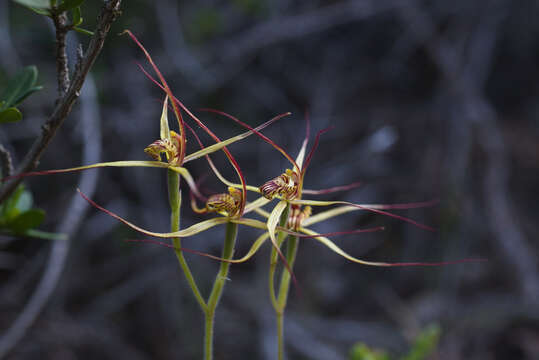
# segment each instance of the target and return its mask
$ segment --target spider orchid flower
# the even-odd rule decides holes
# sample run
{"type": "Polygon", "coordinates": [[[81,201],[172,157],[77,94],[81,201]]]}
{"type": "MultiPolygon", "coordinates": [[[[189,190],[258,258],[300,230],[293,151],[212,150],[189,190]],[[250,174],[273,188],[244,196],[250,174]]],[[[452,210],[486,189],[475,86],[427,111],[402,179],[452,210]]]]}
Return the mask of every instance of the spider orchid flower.
{"type": "MultiPolygon", "coordinates": [[[[240,183],[245,183],[238,164],[226,147],[257,132],[248,131],[225,140],[221,140],[185,107],[173,94],[168,84],[148,52],[129,30],[125,30],[143,52],[147,60],[159,78],[159,83],[142,68],[143,72],[165,92],[165,96],[160,121],[160,138],[147,146],[144,150],[154,161],[112,161],[62,169],[29,172],[11,177],[2,178],[2,182],[17,177],[38,176],[87,170],[92,168],[113,167],[139,167],[164,168],[174,171],[183,177],[194,194],[200,196],[193,178],[189,172],[183,165],[188,162],[201,158],[216,151],[223,150],[239,177],[240,183]],[[187,112],[217,143],[190,154],[186,154],[186,137],[185,128],[186,124],[183,119],[180,108],[187,112]],[[168,116],[169,102],[172,98],[171,106],[178,124],[178,132],[170,130],[168,116]],[[163,153],[165,160],[161,160],[163,153]]],[[[255,131],[259,131],[290,113],[286,113],[275,117],[257,127],[255,131]]],[[[242,185],[242,198],[245,198],[245,189],[242,185]]],[[[238,211],[243,212],[244,203],[238,211]]]]}
{"type": "MultiPolygon", "coordinates": [[[[353,262],[365,265],[388,267],[393,266],[438,266],[456,263],[482,261],[482,259],[463,259],[454,261],[438,262],[399,262],[393,263],[362,260],[347,253],[327,237],[309,228],[312,225],[349,212],[361,210],[377,213],[398,219],[428,231],[436,231],[434,228],[411,219],[385,210],[396,210],[411,209],[434,206],[439,200],[398,204],[359,204],[343,201],[325,201],[302,199],[302,194],[326,194],[351,189],[359,186],[360,182],[318,190],[312,190],[304,189],[303,184],[307,169],[318,146],[321,135],[330,130],[330,128],[319,131],[315,137],[314,144],[307,155],[307,149],[310,133],[310,126],[307,120],[306,135],[297,157],[293,158],[280,146],[257,130],[229,114],[211,109],[203,109],[226,117],[252,131],[282,154],[291,163],[291,168],[286,169],[284,173],[258,187],[247,185],[247,190],[258,193],[263,196],[246,206],[246,212],[254,211],[265,218],[268,232],[265,239],[269,237],[275,248],[280,247],[276,238],[276,230],[286,229],[301,233],[320,242],[334,252],[353,262]],[[313,206],[327,207],[336,205],[340,206],[311,216],[313,206]],[[280,200],[270,213],[261,208],[275,198],[280,200]],[[286,222],[278,226],[282,213],[290,209],[286,222]]],[[[216,167],[212,165],[212,169],[220,180],[228,186],[237,188],[242,185],[231,182],[222,176],[216,167]]],[[[378,228],[337,232],[330,235],[343,234],[351,234],[366,231],[378,231],[384,228],[378,228]]]]}
{"type": "MultiPolygon", "coordinates": [[[[160,238],[184,238],[196,235],[216,226],[225,224],[230,222],[264,230],[264,232],[252,245],[245,256],[237,259],[226,259],[209,254],[195,251],[184,247],[179,248],[175,245],[152,240],[127,240],[131,242],[144,242],[156,244],[182,251],[190,252],[217,260],[230,263],[240,263],[249,260],[260,248],[267,239],[271,237],[267,223],[254,219],[241,216],[254,211],[267,216],[269,215],[259,207],[269,201],[263,197],[252,203],[246,203],[239,189],[240,185],[229,183],[221,174],[209,156],[210,152],[203,152],[206,148],[200,139],[191,127],[185,123],[185,127],[191,131],[201,148],[199,152],[205,156],[210,166],[221,181],[232,184],[228,189],[228,193],[215,194],[210,196],[206,199],[204,207],[200,208],[196,202],[196,198],[204,198],[200,194],[196,197],[191,194],[191,207],[198,214],[218,213],[220,216],[201,221],[187,228],[173,232],[160,233],[144,229],[99,205],[79,191],[82,197],[88,201],[91,205],[111,216],[138,232],[148,236],[160,238]],[[241,207],[244,206],[244,212],[240,214],[241,207]]],[[[300,225],[303,220],[309,217],[311,207],[307,206],[302,210],[298,212],[299,207],[292,205],[293,209],[287,226],[275,226],[272,232],[281,232],[301,238],[326,237],[352,233],[370,232],[384,230],[380,227],[342,232],[336,232],[324,234],[299,233],[303,229],[300,225]]],[[[295,282],[295,277],[283,254],[281,258],[295,282]]],[[[256,187],[246,185],[246,188],[255,191],[256,187]]],[[[260,127],[249,131],[259,131],[260,127]]],[[[191,189],[197,189],[194,185],[191,189]]],[[[319,217],[320,221],[325,219],[319,217]]]]}

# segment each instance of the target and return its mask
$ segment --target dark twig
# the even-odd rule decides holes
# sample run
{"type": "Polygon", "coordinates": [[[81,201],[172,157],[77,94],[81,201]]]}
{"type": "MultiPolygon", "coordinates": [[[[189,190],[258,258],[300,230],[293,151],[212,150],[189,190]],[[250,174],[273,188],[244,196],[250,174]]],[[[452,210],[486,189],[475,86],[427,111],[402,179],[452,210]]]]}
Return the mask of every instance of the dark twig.
{"type": "MultiPolygon", "coordinates": [[[[36,168],[39,163],[40,158],[57,131],[71,111],[73,105],[80,95],[80,91],[88,73],[100,52],[103,46],[105,38],[109,31],[112,23],[120,13],[120,6],[121,0],[108,0],[103,6],[98,19],[96,29],[80,65],[80,71],[75,74],[65,95],[60,98],[52,114],[42,127],[42,131],[21,163],[17,168],[15,176],[28,172],[36,168]]],[[[0,203],[4,201],[14,190],[21,181],[21,178],[14,178],[5,183],[0,192],[0,203]]]]}
{"type": "Polygon", "coordinates": [[[0,159],[1,173],[3,177],[6,176],[11,176],[13,169],[11,154],[9,152],[4,146],[0,144],[0,159]]]}
{"type": "Polygon", "coordinates": [[[65,12],[53,16],[53,20],[55,28],[56,40],[56,62],[57,70],[58,92],[58,97],[59,101],[63,98],[69,89],[70,81],[69,75],[68,60],[66,50],[66,40],[68,29],[66,26],[67,22],[67,17],[65,12]]]}

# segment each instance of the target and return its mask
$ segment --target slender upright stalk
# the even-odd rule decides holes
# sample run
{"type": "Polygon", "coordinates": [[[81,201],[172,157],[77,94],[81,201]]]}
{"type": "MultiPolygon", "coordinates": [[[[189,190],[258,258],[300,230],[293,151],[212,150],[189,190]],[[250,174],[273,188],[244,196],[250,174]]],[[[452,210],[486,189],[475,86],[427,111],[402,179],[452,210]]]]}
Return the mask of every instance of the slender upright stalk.
{"type": "MultiPolygon", "coordinates": [[[[180,209],[181,205],[180,178],[179,174],[169,169],[168,172],[168,183],[169,201],[171,209],[171,232],[179,231],[180,227],[180,209]]],[[[173,238],[172,240],[177,258],[189,285],[193,293],[203,312],[206,312],[207,306],[200,292],[189,267],[183,255],[181,248],[181,242],[180,238],[173,238]]]]}
{"type": "MultiPolygon", "coordinates": [[[[290,274],[287,269],[283,268],[281,276],[281,281],[279,291],[279,296],[277,297],[275,293],[275,274],[277,262],[277,252],[275,248],[272,248],[270,259],[269,284],[270,298],[276,314],[277,326],[278,350],[278,360],[284,360],[283,321],[284,308],[286,305],[286,299],[288,291],[290,279],[290,274]]],[[[297,250],[297,238],[291,238],[289,240],[293,240],[293,254],[290,253],[290,244],[287,245],[287,252],[286,257],[291,271],[295,258],[295,254],[297,250]]],[[[290,206],[288,206],[283,212],[281,216],[280,223],[280,227],[286,227],[290,206]]],[[[277,245],[280,247],[284,241],[287,235],[285,232],[279,232],[277,239],[277,245]]]]}
{"type": "MultiPolygon", "coordinates": [[[[278,305],[277,298],[275,294],[275,287],[274,282],[275,274],[277,263],[278,255],[276,250],[273,246],[270,257],[269,282],[269,286],[270,298],[273,306],[276,311],[278,311],[278,305]]],[[[290,206],[287,206],[281,215],[280,221],[279,225],[285,228],[288,220],[290,206]]],[[[279,248],[287,235],[285,232],[279,232],[277,238],[277,244],[279,248]]]]}
{"type": "MultiPolygon", "coordinates": [[[[284,360],[284,329],[283,325],[284,311],[286,307],[290,284],[291,274],[287,271],[282,270],[281,279],[277,301],[278,309],[276,309],[277,325],[278,349],[278,360],[284,360]]],[[[291,270],[293,268],[298,248],[298,238],[294,236],[290,236],[287,242],[287,247],[286,258],[291,270]]]]}
{"type": "MultiPolygon", "coordinates": [[[[213,334],[215,311],[220,299],[227,277],[230,265],[230,263],[222,261],[207,303],[207,307],[205,313],[205,341],[204,339],[205,360],[211,360],[213,357],[213,334]]],[[[225,239],[223,247],[222,258],[227,259],[232,259],[237,235],[237,224],[231,222],[227,223],[225,239]]]]}

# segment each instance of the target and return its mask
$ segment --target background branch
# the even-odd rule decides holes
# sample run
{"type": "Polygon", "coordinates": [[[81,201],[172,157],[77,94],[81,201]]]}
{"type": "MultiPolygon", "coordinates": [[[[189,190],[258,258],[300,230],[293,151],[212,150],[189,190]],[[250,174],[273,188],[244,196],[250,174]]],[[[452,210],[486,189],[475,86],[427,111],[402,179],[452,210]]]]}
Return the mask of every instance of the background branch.
{"type": "MultiPolygon", "coordinates": [[[[56,232],[65,234],[68,239],[53,241],[45,270],[39,283],[27,304],[7,331],[0,337],[0,359],[8,354],[22,339],[41,313],[57,286],[66,263],[73,236],[86,212],[88,205],[75,191],[61,223],[57,228],[56,232]]],[[[84,91],[81,97],[81,116],[82,124],[81,137],[83,141],[83,163],[99,163],[101,151],[101,132],[99,118],[99,109],[97,103],[97,94],[92,77],[89,75],[86,80],[84,91]]],[[[95,192],[97,181],[98,171],[88,171],[81,174],[78,187],[90,196],[95,192]]]]}
{"type": "MultiPolygon", "coordinates": [[[[30,171],[36,168],[43,153],[55,135],[57,131],[71,111],[73,105],[80,95],[80,91],[88,73],[95,61],[101,50],[112,23],[120,13],[120,6],[121,0],[109,0],[103,5],[94,34],[90,41],[89,45],[80,65],[80,71],[75,73],[68,90],[59,100],[52,114],[43,126],[42,131],[23,160],[18,166],[14,174],[16,176],[30,171]]],[[[18,184],[22,181],[22,178],[14,178],[5,183],[0,192],[0,203],[4,201],[14,190],[18,184]]],[[[60,74],[59,86],[61,90],[68,81],[68,77],[60,74]]],[[[62,59],[61,61],[62,73],[64,65],[62,59]]],[[[67,60],[65,64],[67,67],[67,60]]]]}

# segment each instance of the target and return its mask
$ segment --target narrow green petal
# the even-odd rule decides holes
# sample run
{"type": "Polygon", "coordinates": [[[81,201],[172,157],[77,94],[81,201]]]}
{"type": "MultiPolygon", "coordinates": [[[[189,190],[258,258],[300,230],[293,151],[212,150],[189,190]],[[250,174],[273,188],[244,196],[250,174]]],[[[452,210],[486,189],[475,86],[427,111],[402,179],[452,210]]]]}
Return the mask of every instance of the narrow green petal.
{"type": "Polygon", "coordinates": [[[269,218],[268,217],[267,227],[270,237],[271,242],[278,252],[280,252],[280,250],[275,237],[275,230],[280,219],[280,217],[283,212],[288,205],[287,201],[281,200],[275,207],[272,211],[269,218]]]}
{"type": "Polygon", "coordinates": [[[168,119],[168,95],[166,95],[165,100],[163,104],[163,108],[161,117],[160,122],[160,137],[162,140],[167,139],[171,139],[171,138],[168,119]]]}
{"type": "MultiPolygon", "coordinates": [[[[264,197],[259,198],[253,202],[248,203],[245,208],[244,214],[252,211],[256,211],[263,210],[259,208],[265,205],[271,201],[271,200],[268,199],[264,197]]],[[[268,213],[264,211],[267,215],[262,215],[269,218],[269,213],[268,213]]]]}
{"type": "Polygon", "coordinates": [[[220,224],[224,224],[230,220],[225,217],[219,217],[206,220],[202,221],[182,230],[176,232],[162,233],[153,232],[146,230],[131,223],[124,219],[117,217],[117,219],[137,231],[145,234],[150,236],[163,238],[182,237],[187,237],[192,236],[209,229],[220,224]]]}
{"type": "MultiPolygon", "coordinates": [[[[366,261],[358,259],[350,255],[345,252],[329,239],[325,237],[320,236],[314,238],[323,244],[336,253],[353,262],[365,265],[376,266],[381,266],[385,267],[392,265],[390,263],[366,261]]],[[[300,231],[308,235],[318,235],[318,233],[309,229],[301,228],[300,231]]]]}
{"type": "MultiPolygon", "coordinates": [[[[329,219],[336,216],[350,212],[355,211],[362,210],[356,207],[348,206],[342,206],[316,214],[304,220],[302,224],[305,226],[309,226],[316,223],[329,219]]],[[[394,209],[398,207],[394,204],[361,204],[361,206],[372,209],[376,209],[380,210],[387,209],[394,209]]],[[[406,209],[406,204],[398,204],[397,206],[402,206],[399,208],[406,209]]]]}
{"type": "Polygon", "coordinates": [[[302,226],[309,226],[316,223],[326,220],[339,215],[350,212],[361,210],[355,207],[347,206],[342,206],[316,214],[302,221],[302,226]]]}
{"type": "Polygon", "coordinates": [[[305,155],[307,143],[308,143],[308,139],[305,139],[302,144],[302,146],[295,161],[296,161],[296,164],[301,168],[297,169],[298,173],[301,172],[305,155]]]}
{"type": "MultiPolygon", "coordinates": [[[[222,182],[226,185],[232,187],[240,189],[242,189],[242,185],[240,184],[234,183],[226,179],[219,171],[209,156],[208,156],[207,160],[211,168],[214,173],[219,179],[222,182]]],[[[259,187],[255,187],[250,185],[246,185],[246,189],[253,192],[260,193],[259,187]]]]}
{"type": "Polygon", "coordinates": [[[77,167],[62,169],[50,170],[27,173],[24,175],[43,175],[59,173],[71,172],[85,170],[94,168],[111,167],[148,167],[167,168],[170,166],[166,163],[157,161],[115,161],[113,162],[105,162],[88,165],[77,167]]]}
{"type": "MultiPolygon", "coordinates": [[[[267,223],[255,219],[245,218],[242,218],[238,219],[229,219],[229,221],[259,229],[266,230],[268,231],[268,227],[267,223]]],[[[293,236],[295,236],[302,237],[303,235],[299,233],[293,231],[289,229],[284,228],[280,226],[276,226],[273,232],[277,231],[281,231],[293,236]]]]}
{"type": "Polygon", "coordinates": [[[217,225],[223,224],[229,222],[229,218],[225,217],[218,217],[203,221],[193,225],[188,228],[179,231],[167,233],[158,233],[149,231],[137,226],[114,213],[104,208],[89,198],[83,193],[78,188],[77,190],[80,195],[93,206],[103,212],[111,216],[137,231],[150,236],[165,238],[183,237],[192,236],[217,225]]]}
{"type": "MultiPolygon", "coordinates": [[[[243,218],[239,218],[241,219],[230,219],[230,221],[236,223],[248,226],[255,228],[264,230],[268,230],[268,227],[266,223],[255,219],[243,218]]],[[[275,228],[274,231],[275,233],[275,228]]]]}
{"type": "Polygon", "coordinates": [[[249,131],[233,137],[214,144],[206,147],[203,149],[199,150],[194,153],[187,155],[184,159],[184,163],[197,159],[222,149],[222,148],[247,137],[253,134],[251,131],[249,131]]]}
{"type": "Polygon", "coordinates": [[[253,244],[247,254],[241,258],[237,259],[233,259],[228,262],[235,263],[241,263],[246,261],[250,259],[258,250],[261,246],[267,239],[269,237],[269,233],[265,232],[267,233],[262,234],[253,244]]]}
{"type": "Polygon", "coordinates": [[[305,199],[307,200],[294,200],[290,201],[291,203],[304,205],[321,206],[327,206],[340,204],[344,204],[344,207],[356,207],[359,211],[362,208],[357,208],[358,206],[361,207],[366,208],[365,210],[373,209],[378,210],[401,209],[411,209],[428,206],[434,203],[433,201],[422,202],[418,203],[400,204],[355,204],[350,202],[342,201],[323,201],[311,200],[305,199]],[[413,206],[417,204],[420,206],[413,206]],[[426,203],[428,205],[422,205],[426,203]]]}
{"type": "Polygon", "coordinates": [[[260,215],[266,218],[269,218],[270,214],[269,212],[268,214],[268,212],[264,210],[259,208],[255,208],[254,211],[260,215]]]}
{"type": "Polygon", "coordinates": [[[258,126],[254,129],[256,131],[251,130],[228,139],[217,143],[202,149],[192,154],[188,155],[184,158],[184,163],[201,157],[209,154],[219,150],[226,146],[235,142],[243,139],[263,129],[285,116],[291,115],[290,113],[286,113],[277,116],[262,124],[258,126]]]}
{"type": "Polygon", "coordinates": [[[344,201],[325,201],[303,200],[291,200],[290,203],[295,204],[307,205],[318,206],[327,206],[340,204],[349,206],[354,207],[360,210],[364,210],[395,218],[409,223],[414,225],[425,230],[432,231],[436,231],[436,229],[427,225],[418,222],[412,219],[392,213],[379,209],[393,207],[396,205],[383,205],[375,204],[371,205],[367,204],[356,204],[344,201]]]}
{"type": "Polygon", "coordinates": [[[339,204],[347,204],[346,202],[338,201],[328,201],[308,200],[292,200],[291,203],[296,204],[304,205],[319,206],[327,206],[339,204]]]}

